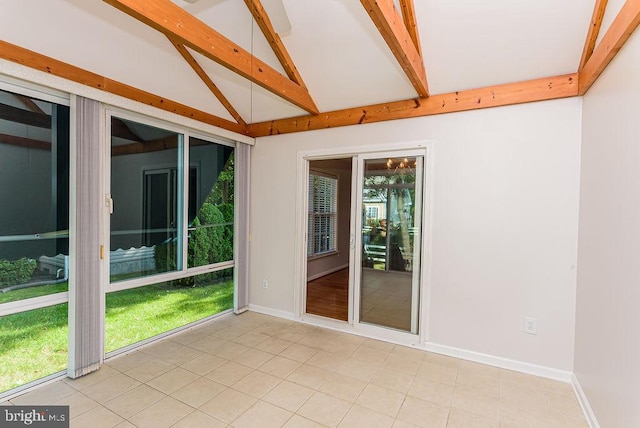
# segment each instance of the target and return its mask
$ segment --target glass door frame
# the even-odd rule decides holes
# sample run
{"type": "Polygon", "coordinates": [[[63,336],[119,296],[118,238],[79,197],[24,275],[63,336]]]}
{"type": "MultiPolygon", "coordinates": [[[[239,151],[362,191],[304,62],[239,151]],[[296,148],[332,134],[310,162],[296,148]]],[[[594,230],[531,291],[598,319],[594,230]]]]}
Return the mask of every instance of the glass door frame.
{"type": "Polygon", "coordinates": [[[360,321],[362,267],[363,223],[362,215],[358,215],[361,211],[363,204],[363,196],[365,172],[364,164],[366,160],[413,157],[420,159],[416,168],[416,174],[421,180],[416,179],[415,192],[420,197],[416,197],[416,210],[420,215],[420,232],[417,245],[414,241],[414,254],[423,254],[423,249],[424,219],[423,206],[425,183],[424,165],[426,157],[425,150],[394,150],[382,152],[363,153],[356,156],[357,170],[355,176],[357,187],[356,200],[355,205],[352,209],[354,216],[354,228],[356,232],[354,236],[355,251],[353,263],[354,267],[353,284],[353,321],[354,329],[380,336],[396,341],[415,341],[419,336],[423,323],[419,315],[423,300],[424,287],[422,279],[423,265],[421,256],[418,257],[417,269],[412,271],[412,292],[411,319],[412,331],[415,325],[415,333],[401,331],[360,321]]]}
{"type": "Polygon", "coordinates": [[[297,152],[296,207],[294,277],[294,319],[308,323],[406,345],[424,348],[427,342],[429,326],[428,322],[430,285],[431,206],[434,147],[432,141],[416,141],[404,143],[350,147],[340,147],[297,152]],[[396,157],[415,156],[422,156],[424,160],[421,185],[423,193],[421,226],[422,234],[420,245],[421,254],[420,265],[421,278],[419,282],[420,296],[417,314],[419,327],[418,335],[357,322],[354,309],[360,303],[355,299],[356,277],[356,272],[360,270],[361,256],[357,254],[361,244],[361,219],[360,210],[363,174],[360,156],[372,159],[384,157],[396,153],[396,157]],[[307,274],[307,199],[309,167],[309,161],[343,158],[352,157],[351,220],[349,270],[349,313],[347,322],[335,320],[305,313],[307,274]]]}

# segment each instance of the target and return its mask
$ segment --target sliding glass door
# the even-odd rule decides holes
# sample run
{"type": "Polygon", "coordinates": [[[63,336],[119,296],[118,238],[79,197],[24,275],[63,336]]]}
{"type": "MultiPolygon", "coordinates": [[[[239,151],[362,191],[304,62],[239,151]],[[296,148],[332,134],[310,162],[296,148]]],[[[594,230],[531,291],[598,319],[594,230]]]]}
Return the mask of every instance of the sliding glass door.
{"type": "Polygon", "coordinates": [[[399,153],[391,153],[359,156],[360,173],[359,178],[360,183],[358,208],[360,228],[359,245],[361,261],[356,277],[357,296],[355,312],[357,323],[392,329],[413,334],[418,334],[421,269],[421,245],[423,162],[424,156],[416,153],[399,153]]]}

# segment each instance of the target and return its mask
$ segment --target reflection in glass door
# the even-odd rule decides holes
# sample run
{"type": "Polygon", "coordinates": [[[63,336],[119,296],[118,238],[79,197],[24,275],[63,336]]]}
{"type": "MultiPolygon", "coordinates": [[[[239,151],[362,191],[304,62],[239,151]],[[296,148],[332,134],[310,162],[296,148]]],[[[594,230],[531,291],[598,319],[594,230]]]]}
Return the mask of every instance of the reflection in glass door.
{"type": "Polygon", "coordinates": [[[362,216],[362,237],[361,241],[362,257],[360,280],[359,322],[418,334],[418,320],[420,267],[422,188],[423,156],[412,157],[392,157],[381,159],[363,159],[363,170],[362,206],[360,211],[362,216]]]}

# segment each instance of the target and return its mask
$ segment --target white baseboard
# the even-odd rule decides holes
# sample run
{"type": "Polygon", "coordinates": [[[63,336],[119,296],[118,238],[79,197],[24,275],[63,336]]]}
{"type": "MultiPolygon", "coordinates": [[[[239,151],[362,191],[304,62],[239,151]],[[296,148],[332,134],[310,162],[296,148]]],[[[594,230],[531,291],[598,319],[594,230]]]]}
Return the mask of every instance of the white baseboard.
{"type": "Polygon", "coordinates": [[[506,369],[569,383],[572,381],[572,372],[547,367],[481,353],[428,342],[426,346],[427,351],[463,359],[484,364],[506,369]]]}
{"type": "Polygon", "coordinates": [[[582,409],[586,419],[588,423],[591,428],[601,428],[587,398],[575,374],[573,374],[571,383],[580,405],[582,409]]]}
{"type": "Polygon", "coordinates": [[[289,320],[296,320],[294,313],[275,309],[257,305],[249,304],[248,307],[249,311],[253,311],[254,312],[272,316],[289,320]]]}
{"type": "Polygon", "coordinates": [[[328,270],[311,276],[307,278],[307,281],[312,281],[314,280],[330,274],[333,273],[337,272],[341,270],[349,267],[348,263],[328,270]]]}

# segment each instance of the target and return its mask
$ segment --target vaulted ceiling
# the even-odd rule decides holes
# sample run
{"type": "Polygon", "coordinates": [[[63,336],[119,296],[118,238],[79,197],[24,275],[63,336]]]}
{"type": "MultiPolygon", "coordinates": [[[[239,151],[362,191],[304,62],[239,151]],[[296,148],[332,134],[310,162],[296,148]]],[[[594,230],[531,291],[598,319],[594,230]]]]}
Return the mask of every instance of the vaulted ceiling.
{"type": "Polygon", "coordinates": [[[579,95],[586,91],[640,22],[640,0],[488,0],[199,0],[191,3],[181,0],[0,0],[0,57],[241,133],[257,136],[481,108],[579,95]]]}

